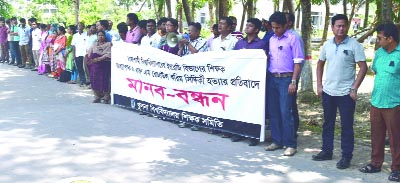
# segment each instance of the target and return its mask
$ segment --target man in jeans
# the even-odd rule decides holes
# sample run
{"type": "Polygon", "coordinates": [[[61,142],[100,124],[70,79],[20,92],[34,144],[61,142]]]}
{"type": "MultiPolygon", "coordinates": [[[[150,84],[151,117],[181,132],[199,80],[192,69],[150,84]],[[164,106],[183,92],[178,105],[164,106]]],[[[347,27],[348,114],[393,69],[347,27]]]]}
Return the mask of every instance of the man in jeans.
{"type": "Polygon", "coordinates": [[[270,16],[270,21],[274,34],[270,39],[269,46],[269,64],[267,78],[267,94],[268,110],[271,127],[271,132],[273,143],[265,148],[266,151],[272,151],[286,147],[283,156],[293,156],[297,151],[297,141],[295,137],[295,129],[293,115],[292,104],[294,99],[294,95],[297,89],[297,83],[296,81],[300,73],[300,65],[304,59],[304,55],[299,37],[291,33],[286,27],[287,21],[284,13],[280,12],[276,12],[270,16]]]}
{"type": "Polygon", "coordinates": [[[9,63],[9,65],[13,64],[15,66],[20,66],[21,64],[21,56],[19,46],[19,42],[20,38],[18,34],[19,27],[18,26],[16,17],[12,17],[11,19],[11,23],[10,27],[9,32],[8,32],[11,37],[10,46],[11,56],[11,60],[9,63]]]}
{"type": "Polygon", "coordinates": [[[334,133],[337,109],[339,109],[341,124],[341,141],[342,157],[336,165],[337,169],[345,169],[349,167],[352,158],[352,154],[354,147],[354,132],[353,128],[355,107],[355,102],[357,98],[357,91],[365,76],[367,69],[363,47],[356,39],[351,38],[347,35],[349,26],[349,22],[347,16],[339,14],[332,17],[331,26],[334,36],[335,37],[325,42],[322,49],[317,66],[317,91],[319,96],[322,96],[322,102],[324,113],[324,120],[322,137],[323,141],[322,150],[319,154],[311,156],[313,160],[317,161],[332,160],[334,133]],[[326,61],[328,61],[326,71],[326,78],[323,86],[322,84],[322,78],[326,61]],[[356,68],[356,63],[360,69],[355,80],[356,68]]]}
{"type": "Polygon", "coordinates": [[[18,67],[22,68],[25,67],[25,69],[32,69],[32,65],[33,65],[31,56],[30,51],[31,53],[31,49],[29,45],[30,32],[30,28],[27,26],[26,25],[26,20],[23,18],[20,19],[20,24],[21,24],[18,30],[18,34],[20,38],[19,44],[20,48],[21,54],[22,63],[18,67]]]}

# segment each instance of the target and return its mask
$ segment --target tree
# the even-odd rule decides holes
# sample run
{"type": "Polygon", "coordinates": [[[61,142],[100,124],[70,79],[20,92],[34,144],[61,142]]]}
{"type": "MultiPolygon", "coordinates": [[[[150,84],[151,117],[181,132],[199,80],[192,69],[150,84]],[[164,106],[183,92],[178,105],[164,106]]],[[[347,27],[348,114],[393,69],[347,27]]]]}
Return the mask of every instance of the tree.
{"type": "Polygon", "coordinates": [[[393,22],[393,15],[392,17],[393,9],[393,5],[392,0],[382,0],[381,5],[382,10],[381,13],[382,21],[380,22],[385,23],[393,22]]]}
{"type": "Polygon", "coordinates": [[[311,58],[311,34],[312,30],[311,21],[311,0],[301,0],[302,16],[302,23],[301,27],[302,37],[304,43],[305,57],[306,58],[304,62],[303,68],[301,74],[301,91],[306,92],[313,92],[313,81],[312,77],[311,58]]]}
{"type": "Polygon", "coordinates": [[[182,0],[182,4],[184,13],[186,18],[187,23],[189,23],[193,21],[191,14],[192,14],[191,11],[191,9],[190,9],[188,0],[182,0]]]}
{"type": "Polygon", "coordinates": [[[282,12],[288,12],[294,14],[294,4],[293,0],[285,0],[283,1],[282,12]]]}
{"type": "MultiPolygon", "coordinates": [[[[172,0],[165,0],[165,2],[167,9],[167,14],[168,18],[171,18],[172,16],[171,1],[172,0]]],[[[177,2],[179,5],[178,0],[177,1],[177,2]]]]}
{"type": "Polygon", "coordinates": [[[210,27],[213,26],[214,23],[212,22],[215,21],[214,18],[214,13],[213,11],[214,7],[213,0],[208,0],[208,4],[210,19],[210,27]]]}
{"type": "Polygon", "coordinates": [[[119,6],[123,6],[125,7],[128,12],[130,8],[133,4],[137,4],[138,3],[137,0],[118,0],[118,4],[119,6]]]}
{"type": "MultiPolygon", "coordinates": [[[[338,4],[340,0],[324,0],[325,8],[325,16],[324,27],[323,31],[322,38],[320,46],[322,46],[324,42],[325,42],[327,38],[327,34],[329,29],[329,22],[330,16],[329,18],[330,12],[330,4],[334,4],[332,5],[338,4]]],[[[316,4],[320,5],[323,2],[320,0],[314,0],[313,3],[316,4]]]]}
{"type": "Polygon", "coordinates": [[[0,16],[3,17],[7,18],[11,18],[13,10],[12,6],[5,0],[0,0],[0,16]]]}
{"type": "Polygon", "coordinates": [[[220,17],[224,17],[228,16],[229,12],[232,7],[232,5],[230,1],[231,0],[221,0],[217,1],[219,2],[219,7],[218,5],[219,9],[218,16],[220,17]]]}
{"type": "Polygon", "coordinates": [[[365,3],[365,8],[364,21],[363,28],[366,28],[368,24],[369,12],[369,0],[366,0],[365,3]]]}

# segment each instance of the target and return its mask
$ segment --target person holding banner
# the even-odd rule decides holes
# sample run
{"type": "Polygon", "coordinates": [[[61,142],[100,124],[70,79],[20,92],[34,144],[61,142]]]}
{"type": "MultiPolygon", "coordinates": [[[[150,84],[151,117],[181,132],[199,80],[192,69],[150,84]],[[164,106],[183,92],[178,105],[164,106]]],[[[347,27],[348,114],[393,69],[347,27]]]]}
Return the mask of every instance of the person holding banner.
{"type": "MultiPolygon", "coordinates": [[[[235,45],[234,50],[247,49],[261,49],[265,51],[265,53],[267,49],[267,45],[265,41],[261,40],[258,36],[258,34],[261,29],[262,23],[259,19],[255,18],[251,18],[247,20],[247,21],[245,29],[246,36],[245,38],[238,41],[235,45]]],[[[244,139],[244,137],[237,135],[233,135],[231,139],[233,141],[231,142],[236,142],[240,141],[244,139]]],[[[250,141],[249,146],[254,146],[258,144],[258,139],[252,138],[250,138],[250,141]]]]}
{"type": "Polygon", "coordinates": [[[141,41],[141,46],[150,46],[155,48],[159,48],[159,45],[161,37],[160,35],[156,33],[156,22],[154,19],[150,19],[148,20],[147,21],[146,27],[147,33],[148,34],[144,36],[141,41]]]}
{"type": "Polygon", "coordinates": [[[232,36],[233,26],[233,21],[228,17],[221,17],[218,26],[219,33],[220,33],[219,37],[215,38],[212,45],[211,51],[226,51],[233,50],[233,49],[235,45],[238,40],[235,36],[232,36]]]}
{"type": "Polygon", "coordinates": [[[284,13],[280,12],[276,12],[270,16],[270,21],[274,34],[270,39],[269,48],[269,64],[267,76],[267,96],[269,117],[270,117],[271,132],[273,143],[266,147],[265,148],[266,151],[272,151],[286,147],[283,156],[293,156],[297,151],[297,141],[295,137],[295,131],[292,107],[292,103],[294,99],[294,94],[296,91],[297,79],[300,72],[300,65],[304,59],[304,54],[302,50],[300,39],[289,31],[286,27],[287,20],[284,13]]]}
{"type": "MultiPolygon", "coordinates": [[[[233,28],[233,20],[228,17],[221,17],[218,26],[218,30],[220,34],[218,37],[213,40],[211,51],[226,51],[233,50],[234,47],[238,40],[236,37],[231,34],[234,29],[233,28]]],[[[227,138],[231,137],[232,136],[228,133],[224,133],[222,137],[227,138]]],[[[215,134],[220,132],[213,130],[212,129],[211,133],[215,134]]]]}
{"type": "Polygon", "coordinates": [[[111,42],[106,41],[106,33],[103,31],[99,31],[97,34],[98,41],[91,48],[88,53],[88,57],[87,62],[90,75],[90,79],[91,87],[94,93],[95,97],[92,103],[99,103],[104,96],[104,103],[109,105],[110,101],[110,91],[111,69],[111,46],[112,46],[111,42]]]}
{"type": "MultiPolygon", "coordinates": [[[[201,24],[197,22],[196,23],[192,22],[189,25],[188,29],[189,39],[182,38],[179,42],[179,48],[178,55],[180,56],[184,56],[197,53],[200,52],[204,52],[208,51],[207,40],[203,39],[200,35],[201,29],[201,24]]],[[[178,126],[181,128],[185,128],[186,127],[186,123],[185,122],[181,122],[178,126]]],[[[192,125],[191,130],[193,131],[197,131],[200,129],[197,127],[192,125]]]]}

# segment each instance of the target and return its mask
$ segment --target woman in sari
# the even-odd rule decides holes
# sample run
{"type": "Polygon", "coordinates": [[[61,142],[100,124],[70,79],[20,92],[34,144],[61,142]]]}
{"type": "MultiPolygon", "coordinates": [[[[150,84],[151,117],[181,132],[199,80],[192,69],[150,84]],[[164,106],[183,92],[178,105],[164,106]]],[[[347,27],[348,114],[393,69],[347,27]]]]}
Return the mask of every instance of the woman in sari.
{"type": "Polygon", "coordinates": [[[103,103],[108,104],[110,103],[110,93],[111,85],[110,87],[111,73],[111,48],[112,44],[106,41],[105,32],[103,31],[98,31],[97,36],[97,42],[89,49],[88,54],[87,63],[90,75],[90,79],[91,87],[94,93],[95,98],[92,103],[100,103],[102,98],[105,99],[103,103]]]}
{"type": "Polygon", "coordinates": [[[54,67],[55,63],[54,52],[54,43],[55,39],[57,36],[57,24],[52,24],[54,25],[50,25],[48,35],[46,38],[46,47],[47,45],[46,51],[47,55],[47,59],[45,62],[50,68],[51,73],[48,76],[52,78],[55,77],[56,73],[56,68],[54,67]]]}
{"type": "MultiPolygon", "coordinates": [[[[54,49],[55,61],[56,72],[54,76],[54,78],[58,79],[60,76],[61,72],[65,70],[65,61],[64,57],[67,38],[65,35],[66,31],[64,27],[62,26],[61,25],[58,29],[57,33],[58,33],[56,38],[54,42],[54,49]]],[[[54,69],[54,64],[53,67],[54,69]]]]}
{"type": "Polygon", "coordinates": [[[47,45],[46,40],[48,36],[47,26],[46,24],[42,24],[40,25],[41,33],[41,37],[40,39],[41,43],[39,51],[39,61],[38,70],[38,74],[41,74],[39,75],[46,73],[46,68],[45,64],[48,62],[48,58],[47,45]]]}
{"type": "Polygon", "coordinates": [[[65,58],[66,60],[66,71],[70,72],[71,74],[70,82],[69,80],[67,83],[72,84],[76,84],[76,82],[78,74],[74,61],[73,47],[71,44],[73,36],[76,31],[76,26],[72,25],[71,25],[69,26],[68,27],[66,37],[67,37],[66,48],[65,58]]]}

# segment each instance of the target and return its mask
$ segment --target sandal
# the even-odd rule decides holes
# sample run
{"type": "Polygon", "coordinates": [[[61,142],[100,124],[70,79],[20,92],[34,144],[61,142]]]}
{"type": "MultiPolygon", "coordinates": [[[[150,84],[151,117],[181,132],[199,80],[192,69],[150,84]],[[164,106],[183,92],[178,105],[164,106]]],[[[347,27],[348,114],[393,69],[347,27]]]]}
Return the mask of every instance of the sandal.
{"type": "Polygon", "coordinates": [[[379,168],[377,168],[371,164],[367,164],[369,165],[364,166],[359,169],[360,172],[367,173],[376,173],[381,171],[381,169],[379,168]]]}
{"type": "Polygon", "coordinates": [[[393,181],[400,182],[400,170],[395,170],[397,171],[392,171],[389,177],[388,176],[388,180],[393,181]]]}

